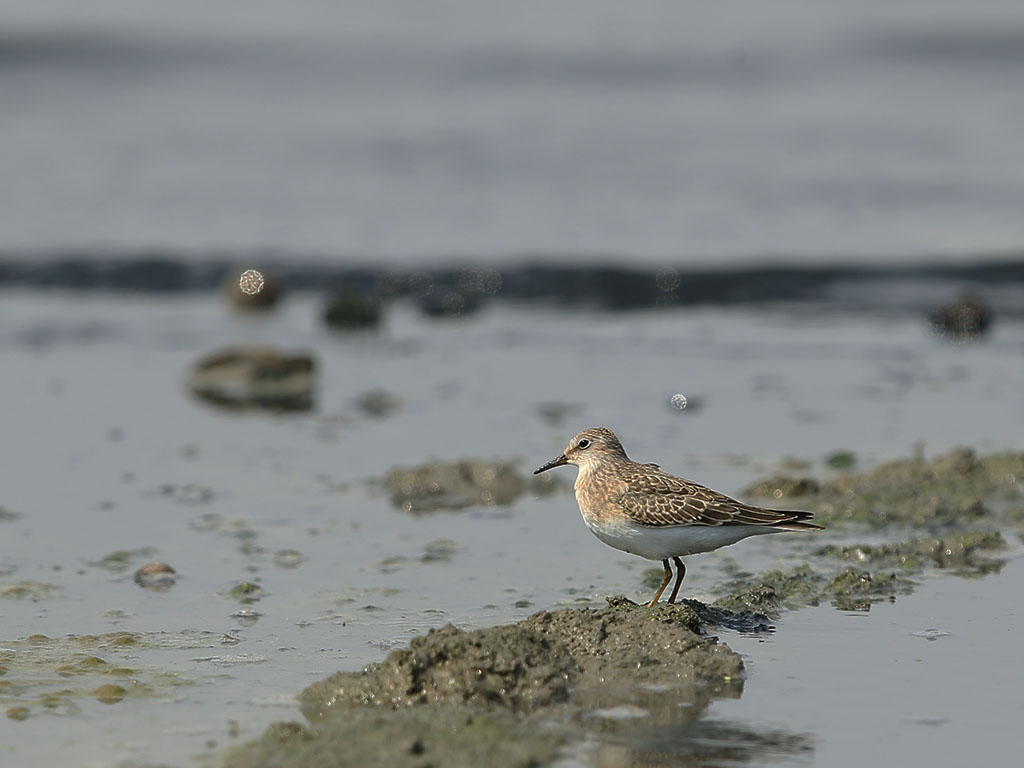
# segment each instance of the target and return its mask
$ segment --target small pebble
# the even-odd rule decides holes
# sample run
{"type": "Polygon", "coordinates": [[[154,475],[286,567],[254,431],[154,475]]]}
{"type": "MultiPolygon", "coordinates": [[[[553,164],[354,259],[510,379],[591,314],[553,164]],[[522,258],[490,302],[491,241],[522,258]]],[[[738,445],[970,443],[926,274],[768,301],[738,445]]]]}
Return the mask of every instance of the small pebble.
{"type": "Polygon", "coordinates": [[[164,590],[169,588],[175,584],[177,577],[177,572],[168,563],[148,563],[137,569],[134,575],[134,582],[144,589],[164,590]]]}
{"type": "Polygon", "coordinates": [[[300,551],[292,549],[284,549],[276,552],[273,556],[273,560],[276,565],[283,568],[294,568],[298,566],[303,562],[304,558],[300,551]]]}

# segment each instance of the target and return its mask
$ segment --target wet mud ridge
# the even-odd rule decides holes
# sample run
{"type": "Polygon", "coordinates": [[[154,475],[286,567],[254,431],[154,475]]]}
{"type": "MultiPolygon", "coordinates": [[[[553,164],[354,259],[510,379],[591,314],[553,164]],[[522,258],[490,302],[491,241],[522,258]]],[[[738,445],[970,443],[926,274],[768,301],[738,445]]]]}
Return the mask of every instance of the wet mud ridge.
{"type": "Polygon", "coordinates": [[[620,723],[642,719],[654,731],[698,718],[712,698],[739,696],[744,665],[737,653],[700,632],[701,620],[689,605],[642,607],[622,597],[609,599],[607,608],[545,611],[514,624],[466,632],[449,625],[413,639],[409,646],[358,672],[340,672],[307,688],[300,697],[308,725],[289,723],[273,725],[261,738],[226,754],[224,766],[338,766],[374,764],[400,766],[524,766],[548,763],[571,744],[582,744],[590,733],[600,732],[605,741],[620,723]]]}

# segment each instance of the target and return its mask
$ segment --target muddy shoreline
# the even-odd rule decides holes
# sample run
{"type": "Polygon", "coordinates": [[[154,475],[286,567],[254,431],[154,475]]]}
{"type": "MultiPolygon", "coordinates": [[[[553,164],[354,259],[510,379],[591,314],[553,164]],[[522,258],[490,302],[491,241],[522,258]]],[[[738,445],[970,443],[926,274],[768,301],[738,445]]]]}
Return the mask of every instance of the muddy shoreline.
{"type": "Polygon", "coordinates": [[[358,672],[339,672],[305,689],[300,697],[306,722],[273,724],[261,738],[227,752],[223,766],[344,766],[376,762],[392,765],[544,765],[585,743],[595,750],[614,748],[659,764],[679,756],[655,734],[698,721],[712,699],[742,695],[745,676],[743,660],[711,633],[725,629],[747,633],[772,632],[785,611],[827,602],[843,611],[869,611],[872,604],[912,592],[918,580],[939,569],[970,578],[999,572],[1009,536],[1024,536],[1024,507],[1018,479],[1024,477],[1024,453],[980,457],[968,449],[956,449],[927,462],[921,457],[886,463],[866,473],[845,473],[824,481],[777,476],[755,484],[747,490],[815,510],[831,541],[804,554],[796,566],[753,574],[737,572],[712,605],[690,598],[677,605],[640,606],[621,596],[608,598],[606,607],[541,611],[518,623],[467,632],[450,625],[431,631],[358,672]],[[858,537],[885,532],[885,544],[857,544],[858,537]]]}

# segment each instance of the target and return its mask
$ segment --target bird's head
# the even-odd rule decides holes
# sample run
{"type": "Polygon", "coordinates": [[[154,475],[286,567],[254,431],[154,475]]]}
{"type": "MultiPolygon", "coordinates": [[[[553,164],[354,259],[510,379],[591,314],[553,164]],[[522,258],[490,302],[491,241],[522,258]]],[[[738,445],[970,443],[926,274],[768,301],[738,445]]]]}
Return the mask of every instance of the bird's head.
{"type": "Polygon", "coordinates": [[[622,460],[627,458],[625,451],[615,434],[609,429],[602,427],[596,427],[583,430],[576,434],[570,441],[561,455],[537,469],[533,474],[538,474],[553,468],[567,464],[573,464],[581,467],[604,460],[622,460]]]}

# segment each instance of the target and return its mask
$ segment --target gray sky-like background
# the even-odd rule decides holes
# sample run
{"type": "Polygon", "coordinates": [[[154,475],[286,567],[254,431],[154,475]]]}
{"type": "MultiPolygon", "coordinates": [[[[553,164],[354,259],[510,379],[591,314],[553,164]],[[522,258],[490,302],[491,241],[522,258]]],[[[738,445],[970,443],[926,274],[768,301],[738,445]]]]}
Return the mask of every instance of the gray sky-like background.
{"type": "Polygon", "coordinates": [[[0,6],[0,251],[108,247],[120,252],[159,246],[188,253],[211,248],[315,254],[328,259],[381,258],[414,263],[457,257],[496,261],[527,253],[624,260],[797,259],[949,256],[1010,250],[1024,244],[1024,3],[1006,2],[709,4],[693,2],[440,2],[142,3],[132,0],[81,3],[8,0],[0,6]]]}

